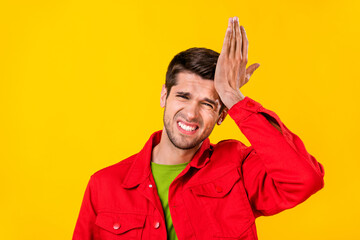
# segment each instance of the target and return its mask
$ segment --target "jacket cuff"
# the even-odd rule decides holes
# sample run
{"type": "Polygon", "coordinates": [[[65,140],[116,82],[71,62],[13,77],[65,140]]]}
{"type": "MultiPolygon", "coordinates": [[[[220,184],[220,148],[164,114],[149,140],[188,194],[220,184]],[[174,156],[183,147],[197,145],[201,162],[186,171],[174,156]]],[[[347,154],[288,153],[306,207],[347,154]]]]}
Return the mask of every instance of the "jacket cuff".
{"type": "Polygon", "coordinates": [[[261,109],[262,105],[247,96],[242,100],[240,101],[235,104],[228,110],[228,114],[229,114],[231,118],[237,121],[242,121],[254,113],[256,113],[260,111],[260,107],[261,109]]]}

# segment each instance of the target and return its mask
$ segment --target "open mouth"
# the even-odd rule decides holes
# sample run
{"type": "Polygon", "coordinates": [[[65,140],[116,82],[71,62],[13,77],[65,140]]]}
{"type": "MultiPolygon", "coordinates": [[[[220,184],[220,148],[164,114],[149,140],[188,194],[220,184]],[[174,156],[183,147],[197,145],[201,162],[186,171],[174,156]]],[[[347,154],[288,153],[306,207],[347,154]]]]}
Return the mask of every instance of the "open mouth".
{"type": "Polygon", "coordinates": [[[177,124],[179,130],[183,133],[190,135],[195,133],[199,128],[200,127],[196,124],[192,124],[186,123],[182,121],[178,121],[177,124]]]}

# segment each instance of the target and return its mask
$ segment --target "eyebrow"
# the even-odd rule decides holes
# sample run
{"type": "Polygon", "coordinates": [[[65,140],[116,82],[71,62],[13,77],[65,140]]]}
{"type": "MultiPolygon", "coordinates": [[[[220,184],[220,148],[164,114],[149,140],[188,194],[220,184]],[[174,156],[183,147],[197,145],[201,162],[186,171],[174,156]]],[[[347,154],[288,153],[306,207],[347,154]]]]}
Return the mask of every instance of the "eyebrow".
{"type": "Polygon", "coordinates": [[[215,101],[212,100],[208,98],[205,98],[204,100],[210,103],[214,106],[216,106],[216,105],[215,101]]]}
{"type": "MultiPolygon", "coordinates": [[[[188,92],[184,92],[180,91],[181,92],[176,92],[177,95],[181,95],[189,97],[192,95],[188,92]]],[[[213,100],[208,98],[204,98],[203,100],[215,106],[216,106],[216,102],[213,100]]]]}
{"type": "Polygon", "coordinates": [[[186,92],[183,92],[179,91],[181,92],[176,92],[177,96],[178,95],[190,96],[190,93],[186,92]]]}

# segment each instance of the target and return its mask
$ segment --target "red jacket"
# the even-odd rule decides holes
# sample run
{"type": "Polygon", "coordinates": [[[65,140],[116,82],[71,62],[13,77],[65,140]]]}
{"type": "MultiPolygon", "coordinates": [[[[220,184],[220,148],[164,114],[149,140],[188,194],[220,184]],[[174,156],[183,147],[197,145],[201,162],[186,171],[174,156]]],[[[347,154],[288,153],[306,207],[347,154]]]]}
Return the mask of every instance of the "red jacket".
{"type": "MultiPolygon", "coordinates": [[[[293,207],[305,200],[324,186],[323,178],[324,174],[323,166],[311,155],[307,152],[302,141],[283,124],[275,113],[266,109],[250,98],[246,98],[233,106],[228,112],[252,146],[248,147],[236,140],[225,140],[213,145],[206,139],[191,161],[169,186],[169,206],[174,227],[179,240],[202,239],[257,239],[255,218],[264,215],[272,215],[293,207]],[[274,118],[282,130],[282,134],[265,118],[274,118]]],[[[86,189],[73,237],[74,240],[144,239],[167,240],[167,235],[164,215],[150,166],[152,148],[160,141],[161,130],[153,134],[140,152],[116,164],[101,170],[92,175],[86,189]]]]}

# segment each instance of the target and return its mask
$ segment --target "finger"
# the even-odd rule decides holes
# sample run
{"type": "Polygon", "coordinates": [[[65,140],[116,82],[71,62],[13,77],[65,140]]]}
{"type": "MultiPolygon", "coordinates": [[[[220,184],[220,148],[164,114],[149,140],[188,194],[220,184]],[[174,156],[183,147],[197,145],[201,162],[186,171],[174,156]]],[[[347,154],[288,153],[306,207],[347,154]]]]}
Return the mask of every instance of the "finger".
{"type": "Polygon", "coordinates": [[[247,36],[245,30],[243,26],[240,26],[241,31],[242,35],[242,61],[246,63],[247,63],[248,59],[248,41],[247,36]]]}
{"type": "Polygon", "coordinates": [[[246,74],[248,74],[252,75],[253,73],[260,65],[259,63],[257,63],[250,65],[246,70],[246,74]]]}
{"type": "Polygon", "coordinates": [[[232,32],[231,36],[230,45],[229,53],[229,57],[233,58],[235,54],[234,55],[235,50],[236,38],[234,26],[234,20],[232,17],[231,22],[231,28],[232,32]]]}
{"type": "Polygon", "coordinates": [[[242,57],[242,36],[239,25],[239,20],[237,16],[236,18],[235,28],[236,34],[236,49],[235,56],[239,58],[241,61],[242,57]]]}
{"type": "Polygon", "coordinates": [[[222,53],[227,56],[228,56],[229,52],[230,43],[231,31],[231,18],[229,18],[228,22],[228,26],[226,31],[224,40],[221,52],[222,53]]]}
{"type": "Polygon", "coordinates": [[[233,42],[233,46],[232,44],[233,49],[230,53],[230,58],[232,58],[239,57],[237,53],[238,42],[239,36],[239,29],[237,17],[233,17],[233,36],[232,40],[233,42]]]}
{"type": "Polygon", "coordinates": [[[246,70],[246,83],[250,78],[251,76],[254,72],[260,65],[259,63],[257,63],[250,65],[246,70]]]}

